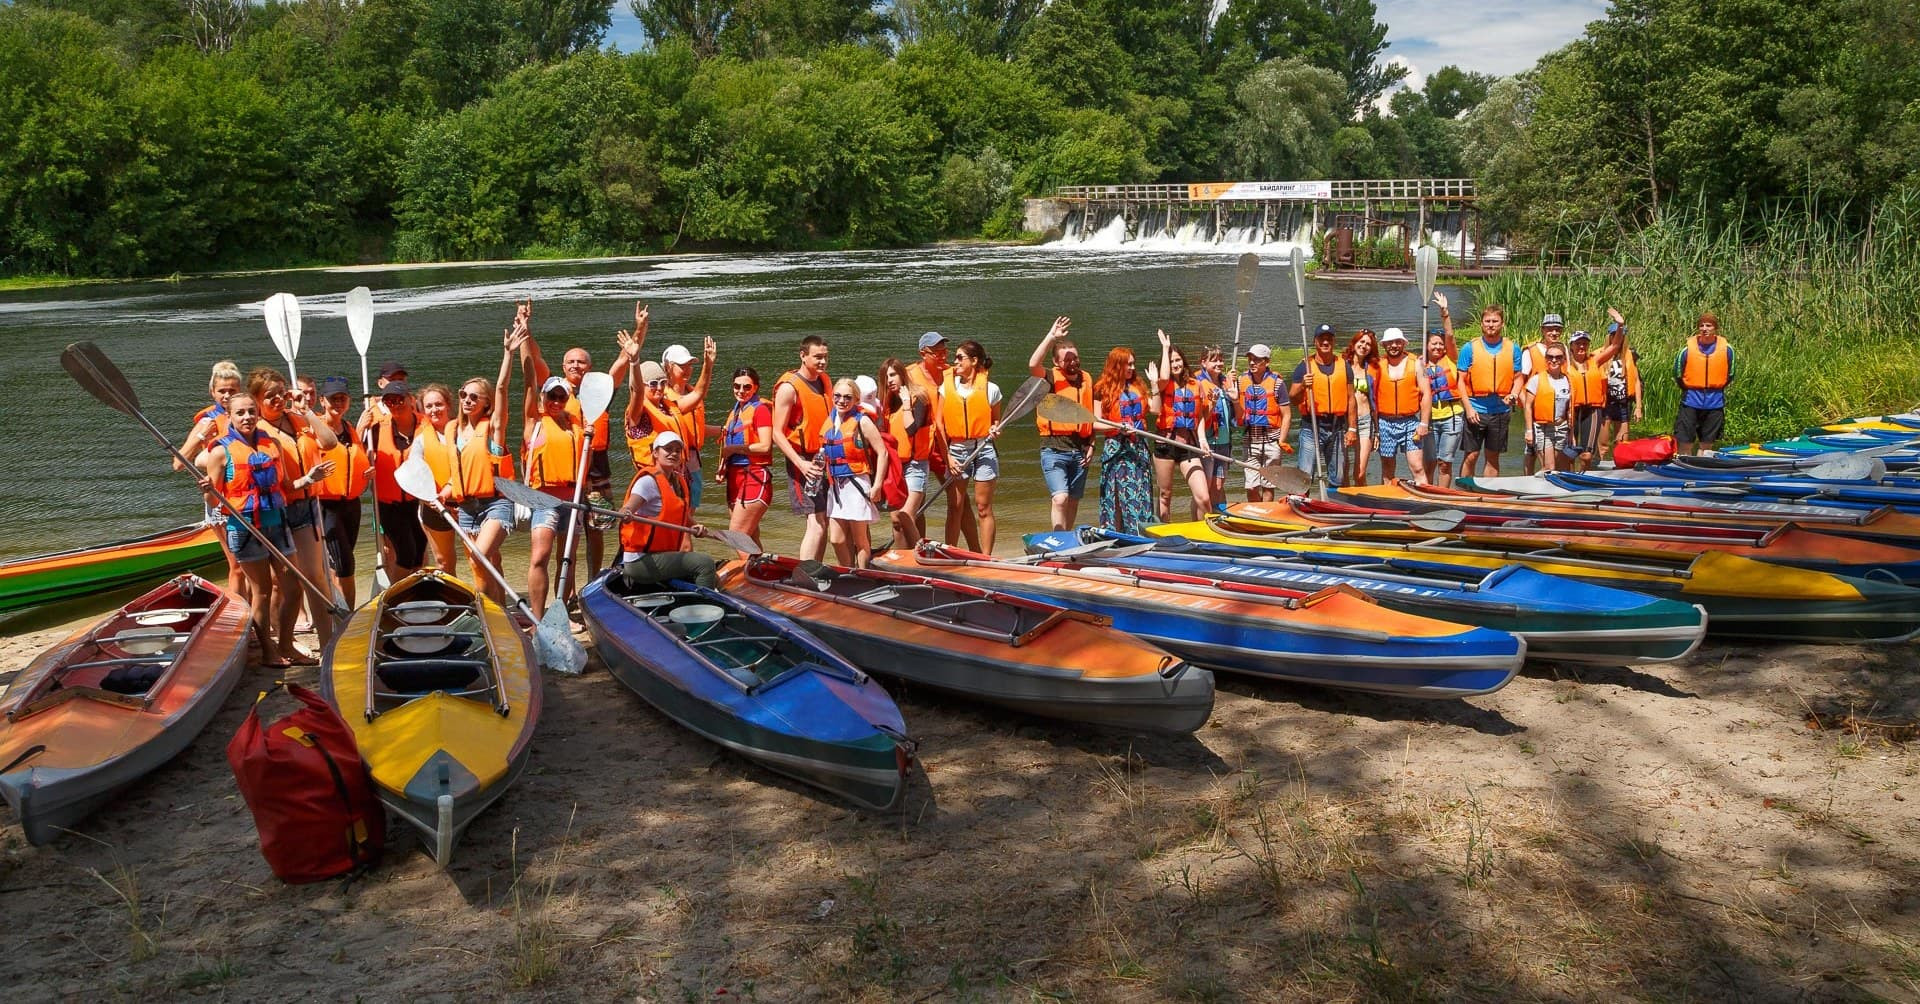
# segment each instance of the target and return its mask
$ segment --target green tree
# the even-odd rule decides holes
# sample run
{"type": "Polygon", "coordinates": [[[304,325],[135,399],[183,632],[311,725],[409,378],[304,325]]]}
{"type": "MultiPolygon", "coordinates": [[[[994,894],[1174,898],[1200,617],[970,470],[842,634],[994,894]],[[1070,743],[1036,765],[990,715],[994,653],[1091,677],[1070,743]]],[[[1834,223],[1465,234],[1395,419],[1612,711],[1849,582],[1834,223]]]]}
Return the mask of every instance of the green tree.
{"type": "Polygon", "coordinates": [[[1377,20],[1377,10],[1372,0],[1229,0],[1216,31],[1219,46],[1229,53],[1229,63],[1248,66],[1280,58],[1298,57],[1339,75],[1347,85],[1349,113],[1355,115],[1378,99],[1385,91],[1406,76],[1406,67],[1381,63],[1379,56],[1385,51],[1387,26],[1377,20]]]}
{"type": "Polygon", "coordinates": [[[1232,152],[1230,163],[1238,176],[1253,179],[1297,180],[1326,177],[1332,167],[1331,139],[1345,118],[1346,86],[1336,74],[1296,58],[1267,62],[1250,73],[1235,92],[1240,111],[1231,128],[1232,152]]]}
{"type": "Polygon", "coordinates": [[[510,12],[514,31],[525,48],[527,57],[536,62],[549,62],[598,47],[610,26],[613,0],[516,0],[510,12]]]}
{"type": "Polygon", "coordinates": [[[1434,116],[1444,119],[1453,119],[1484,101],[1489,88],[1496,78],[1492,75],[1464,70],[1450,63],[1427,77],[1421,93],[1427,108],[1434,116]]]}
{"type": "Polygon", "coordinates": [[[1010,58],[1019,51],[1026,29],[1047,5],[1043,0],[893,0],[890,6],[892,22],[902,42],[908,44],[944,39],[956,40],[975,54],[1010,58]]]}
{"type": "Polygon", "coordinates": [[[653,45],[657,46],[670,41],[684,42],[701,59],[719,54],[721,34],[733,17],[736,5],[734,0],[630,0],[630,8],[653,45]]]}
{"type": "Polygon", "coordinates": [[[1121,47],[1113,26],[1094,5],[1099,0],[1055,0],[1036,18],[1021,49],[1019,61],[1028,68],[1039,85],[1058,95],[1067,106],[1087,108],[1114,108],[1122,104],[1133,79],[1131,59],[1121,47]]]}

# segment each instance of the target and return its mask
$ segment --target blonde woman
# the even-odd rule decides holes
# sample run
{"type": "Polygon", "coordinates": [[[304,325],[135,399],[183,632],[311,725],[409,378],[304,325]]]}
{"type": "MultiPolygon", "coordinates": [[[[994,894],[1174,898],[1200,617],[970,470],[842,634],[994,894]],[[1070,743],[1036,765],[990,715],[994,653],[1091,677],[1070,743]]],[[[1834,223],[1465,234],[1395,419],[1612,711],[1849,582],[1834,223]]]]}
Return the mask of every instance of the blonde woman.
{"type": "Polygon", "coordinates": [[[827,516],[830,520],[837,557],[844,566],[867,567],[871,558],[870,524],[877,518],[888,456],[880,446],[881,428],[861,409],[859,387],[852,378],[842,378],[832,386],[828,417],[821,431],[822,448],[819,457],[829,481],[827,516]]]}

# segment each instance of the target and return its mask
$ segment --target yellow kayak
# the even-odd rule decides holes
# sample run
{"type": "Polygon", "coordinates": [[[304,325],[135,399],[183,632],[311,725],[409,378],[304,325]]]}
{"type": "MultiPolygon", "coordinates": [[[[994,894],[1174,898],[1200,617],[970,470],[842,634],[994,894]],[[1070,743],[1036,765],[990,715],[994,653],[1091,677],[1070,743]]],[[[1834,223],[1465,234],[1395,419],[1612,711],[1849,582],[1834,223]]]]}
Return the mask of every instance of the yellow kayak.
{"type": "Polygon", "coordinates": [[[1492,534],[1454,534],[1395,529],[1344,530],[1315,528],[1246,516],[1214,516],[1204,521],[1155,525],[1145,531],[1148,535],[1236,545],[1378,557],[1381,570],[1429,571],[1471,569],[1477,575],[1515,563],[1549,574],[1700,604],[1708,613],[1708,632],[1720,636],[1802,642],[1902,641],[1920,634],[1920,589],[1756,561],[1719,552],[1694,554],[1600,544],[1547,542],[1492,534]]]}
{"type": "Polygon", "coordinates": [[[499,798],[524,769],[541,706],[540,677],[527,640],[504,609],[456,578],[428,569],[406,577],[354,613],[327,651],[322,670],[322,691],[349,724],[383,802],[418,830],[441,866],[450,862],[453,844],[472,819],[499,798]]]}

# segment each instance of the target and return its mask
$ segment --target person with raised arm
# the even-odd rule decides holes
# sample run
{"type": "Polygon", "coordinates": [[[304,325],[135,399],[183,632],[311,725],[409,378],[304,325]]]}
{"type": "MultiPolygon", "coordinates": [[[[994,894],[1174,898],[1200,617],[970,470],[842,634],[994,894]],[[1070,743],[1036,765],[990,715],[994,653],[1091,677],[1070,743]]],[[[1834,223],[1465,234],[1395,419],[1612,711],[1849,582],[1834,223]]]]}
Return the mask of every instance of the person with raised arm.
{"type": "Polygon", "coordinates": [[[1423,484],[1451,487],[1464,424],[1464,395],[1456,360],[1458,353],[1447,299],[1444,294],[1436,292],[1433,297],[1439,308],[1441,326],[1426,333],[1423,372],[1431,392],[1431,406],[1415,472],[1417,480],[1423,484]]]}
{"type": "Polygon", "coordinates": [[[1162,436],[1196,447],[1192,452],[1156,442],[1151,451],[1156,491],[1156,517],[1163,522],[1169,518],[1175,472],[1188,484],[1190,495],[1190,518],[1198,519],[1211,508],[1210,484],[1204,464],[1212,411],[1211,384],[1201,380],[1182,349],[1175,347],[1163,329],[1155,331],[1161,350],[1157,372],[1160,379],[1152,388],[1162,404],[1157,413],[1157,428],[1162,436]]]}
{"type": "Polygon", "coordinates": [[[345,376],[327,376],[316,384],[316,394],[320,407],[315,418],[333,432],[336,446],[320,450],[317,437],[301,439],[302,449],[314,451],[305,460],[310,471],[325,461],[327,473],[313,487],[320,511],[321,526],[328,564],[348,608],[356,606],[355,557],[363,511],[362,499],[371,481],[371,460],[346,416],[353,399],[345,376]]]}
{"type": "MultiPolygon", "coordinates": [[[[304,397],[290,393],[285,377],[273,368],[261,367],[249,373],[248,391],[258,405],[260,430],[275,433],[283,448],[279,451],[281,492],[284,503],[285,525],[292,548],[288,553],[302,574],[315,583],[324,582],[329,574],[313,488],[333,470],[327,460],[315,459],[320,451],[338,444],[336,435],[313,415],[304,397]]],[[[319,658],[299,651],[293,637],[307,593],[283,567],[274,567],[276,595],[275,622],[279,633],[281,654],[297,665],[318,665],[319,658]]],[[[314,599],[311,619],[323,647],[332,637],[333,613],[314,599]]]]}
{"type": "MultiPolygon", "coordinates": [[[[1637,353],[1628,343],[1628,326],[1623,318],[1610,321],[1607,329],[1609,345],[1618,344],[1614,357],[1606,364],[1606,399],[1603,425],[1596,454],[1601,459],[1611,459],[1612,444],[1629,439],[1632,424],[1644,419],[1643,388],[1637,361],[1637,353]]],[[[1618,312],[1609,307],[1610,316],[1619,318],[1618,312]]]]}
{"type": "Polygon", "coordinates": [[[672,403],[677,422],[676,430],[683,441],[686,453],[683,468],[691,490],[691,504],[697,510],[703,499],[702,475],[703,461],[702,451],[707,438],[706,399],[713,376],[717,352],[716,342],[709,336],[704,338],[698,378],[693,377],[693,355],[684,345],[669,345],[662,353],[661,362],[667,377],[666,392],[672,403]]]}
{"type": "MultiPolygon", "coordinates": [[[[492,381],[480,376],[471,377],[458,389],[459,416],[447,445],[453,498],[458,506],[454,513],[461,531],[475,542],[486,561],[500,568],[502,543],[512,533],[515,521],[514,506],[495,488],[494,479],[513,475],[513,461],[507,446],[508,407],[507,386],[522,336],[515,327],[503,331],[503,355],[497,380],[492,381]]],[[[469,555],[470,574],[487,595],[504,604],[504,590],[492,575],[482,573],[478,560],[469,555]]]]}
{"type": "MultiPolygon", "coordinates": [[[[1596,351],[1591,349],[1591,334],[1577,329],[1567,340],[1567,375],[1572,384],[1572,394],[1567,463],[1560,466],[1577,471],[1586,471],[1593,461],[1604,421],[1607,401],[1607,367],[1619,350],[1623,336],[1610,336],[1606,344],[1596,351]]],[[[1618,311],[1609,307],[1609,315],[1616,320],[1610,327],[1619,328],[1618,311]]]]}
{"type": "MultiPolygon", "coordinates": [[[[1059,425],[1042,416],[1037,418],[1041,472],[1049,494],[1051,528],[1056,531],[1074,529],[1092,461],[1095,428],[1090,422],[1077,425],[1059,425]]],[[[1059,315],[1029,357],[1029,374],[1046,381],[1052,393],[1067,397],[1091,414],[1094,404],[1094,376],[1082,368],[1080,354],[1070,335],[1071,318],[1059,315]]]]}
{"type": "MultiPolygon", "coordinates": [[[[586,502],[597,507],[610,508],[613,488],[610,455],[610,408],[593,423],[591,453],[588,463],[586,502]]],[[[568,409],[577,424],[582,418],[578,397],[581,381],[592,368],[591,352],[583,346],[576,345],[567,349],[563,356],[561,376],[567,381],[570,393],[568,409]]],[[[599,573],[605,558],[605,531],[615,527],[605,518],[588,518],[584,524],[585,548],[590,579],[599,573]]],[[[522,313],[515,318],[526,330],[525,354],[531,355],[537,385],[543,385],[551,373],[531,329],[531,299],[521,303],[522,313]]],[[[626,360],[617,358],[608,371],[616,388],[626,380],[626,360]]],[[[636,327],[645,311],[644,304],[635,303],[636,327]]]]}
{"type": "MultiPolygon", "coordinates": [[[[523,403],[523,468],[527,485],[565,502],[572,502],[582,453],[591,449],[592,430],[585,426],[579,412],[568,407],[575,403],[572,387],[563,376],[549,376],[540,381],[531,337],[520,340],[519,353],[525,388],[523,403]]],[[[557,506],[534,514],[530,536],[528,595],[536,621],[543,615],[552,594],[549,566],[557,541],[564,540],[577,511],[566,506],[557,506]]]]}
{"type": "Polygon", "coordinates": [[[826,341],[818,335],[807,335],[800,341],[798,366],[782,374],[776,384],[772,407],[772,421],[775,431],[774,445],[786,459],[791,511],[806,520],[798,556],[803,560],[823,560],[828,540],[827,518],[829,481],[818,458],[821,447],[821,432],[827,420],[831,382],[827,370],[829,351],[826,341]]]}

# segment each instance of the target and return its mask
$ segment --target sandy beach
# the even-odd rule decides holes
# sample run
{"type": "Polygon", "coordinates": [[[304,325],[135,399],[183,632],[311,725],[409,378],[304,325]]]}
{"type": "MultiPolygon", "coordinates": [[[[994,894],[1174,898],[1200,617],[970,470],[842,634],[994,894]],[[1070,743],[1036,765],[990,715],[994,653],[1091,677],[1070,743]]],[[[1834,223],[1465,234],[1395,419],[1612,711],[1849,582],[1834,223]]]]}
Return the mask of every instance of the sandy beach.
{"type": "MultiPolygon", "coordinates": [[[[681,730],[592,665],[584,677],[547,679],[547,707],[527,777],[467,833],[451,872],[443,872],[395,825],[381,867],[361,879],[289,888],[270,876],[223,750],[268,674],[257,669],[193,748],[53,845],[29,847],[10,818],[0,830],[0,950],[10,962],[9,1001],[201,997],[236,999],[897,1000],[1913,999],[1920,994],[1920,765],[1908,748],[1920,702],[1912,648],[1707,647],[1684,662],[1635,670],[1533,667],[1496,695],[1424,704],[1222,678],[1214,718],[1190,739],[1104,734],[1018,717],[891,683],[922,750],[913,788],[899,813],[857,812],[765,772],[681,730]]],[[[0,638],[0,668],[14,669],[79,624],[80,618],[0,638]]]]}

